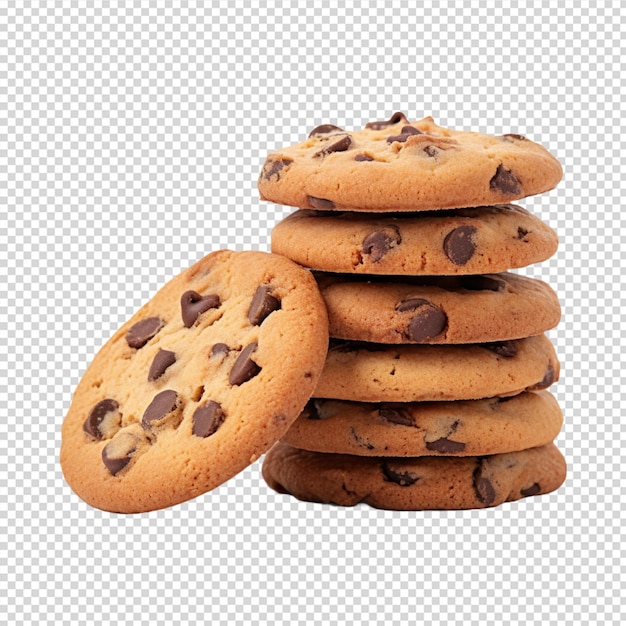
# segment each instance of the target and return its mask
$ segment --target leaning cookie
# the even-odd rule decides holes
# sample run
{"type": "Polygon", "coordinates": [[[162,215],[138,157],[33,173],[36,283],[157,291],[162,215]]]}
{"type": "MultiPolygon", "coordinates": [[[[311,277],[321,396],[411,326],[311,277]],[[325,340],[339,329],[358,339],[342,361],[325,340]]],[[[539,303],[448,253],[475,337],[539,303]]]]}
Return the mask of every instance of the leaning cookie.
{"type": "Polygon", "coordinates": [[[217,487],[260,457],[295,421],[315,387],[324,362],[328,342],[326,309],[311,274],[285,258],[265,253],[220,251],[210,254],[169,282],[114,335],[98,353],[78,385],[62,429],[61,464],[66,480],[75,492],[88,503],[104,510],[127,513],[149,511],[183,502],[217,487]]]}
{"type": "Polygon", "coordinates": [[[495,136],[475,132],[454,130],[438,126],[430,116],[412,123],[402,113],[396,113],[389,121],[368,123],[363,130],[345,131],[328,123],[313,129],[306,140],[292,146],[281,148],[268,155],[258,179],[258,188],[262,199],[302,208],[363,211],[413,211],[486,205],[508,202],[552,189],[562,178],[562,169],[556,158],[540,145],[520,135],[510,134],[495,136]]]}
{"type": "Polygon", "coordinates": [[[553,345],[544,334],[518,340],[480,344],[450,345],[391,345],[342,341],[332,342],[314,397],[370,402],[403,402],[482,399],[490,397],[514,395],[523,391],[549,388],[559,377],[559,364],[553,345]]]}
{"type": "Polygon", "coordinates": [[[406,403],[363,403],[324,399],[312,399],[281,440],[294,447],[317,452],[349,454],[361,456],[477,456],[516,451],[539,446],[552,442],[559,434],[563,421],[562,412],[554,396],[547,391],[525,392],[509,398],[493,398],[469,401],[406,403]]]}
{"type": "Polygon", "coordinates": [[[264,479],[271,488],[280,493],[288,493],[301,500],[348,506],[364,503],[377,508],[393,510],[470,509],[491,507],[526,497],[545,494],[557,489],[566,479],[566,462],[554,443],[522,451],[486,456],[455,458],[446,457],[386,458],[317,453],[301,450],[280,442],[266,454],[262,469],[264,479]]]}
{"type": "Polygon", "coordinates": [[[308,268],[339,273],[386,275],[457,275],[495,273],[528,266],[549,259],[557,251],[558,241],[556,233],[536,216],[516,205],[498,205],[490,207],[485,206],[451,211],[428,212],[417,214],[375,214],[339,213],[305,210],[296,211],[276,224],[271,235],[272,251],[285,256],[308,268]]]}
{"type": "Polygon", "coordinates": [[[334,338],[391,344],[408,343],[453,344],[476,343],[517,339],[541,334],[557,325],[560,318],[560,305],[556,294],[546,282],[510,273],[468,276],[415,278],[339,275],[317,272],[316,277],[329,313],[329,334],[334,338]]]}

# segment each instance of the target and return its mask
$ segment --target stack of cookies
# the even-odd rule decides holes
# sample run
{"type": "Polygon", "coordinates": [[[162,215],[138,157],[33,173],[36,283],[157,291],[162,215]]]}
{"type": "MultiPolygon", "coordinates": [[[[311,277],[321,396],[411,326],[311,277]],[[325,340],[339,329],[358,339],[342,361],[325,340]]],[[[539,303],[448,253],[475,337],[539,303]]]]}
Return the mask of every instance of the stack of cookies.
{"type": "Polygon", "coordinates": [[[559,162],[543,147],[519,135],[492,136],[440,127],[430,117],[411,123],[399,112],[386,121],[368,123],[364,129],[350,133],[330,124],[315,128],[304,142],[269,154],[258,180],[262,199],[299,208],[272,230],[272,250],[313,271],[327,308],[331,341],[327,358],[314,394],[301,415],[265,457],[262,473],[270,487],[304,500],[350,505],[362,502],[384,509],[457,509],[486,507],[555,490],[565,480],[565,461],[553,442],[562,427],[562,412],[548,389],[559,377],[559,361],[545,332],[559,323],[560,309],[557,297],[548,284],[510,271],[546,260],[557,251],[557,234],[536,216],[511,202],[552,189],[563,176],[559,162]]]}

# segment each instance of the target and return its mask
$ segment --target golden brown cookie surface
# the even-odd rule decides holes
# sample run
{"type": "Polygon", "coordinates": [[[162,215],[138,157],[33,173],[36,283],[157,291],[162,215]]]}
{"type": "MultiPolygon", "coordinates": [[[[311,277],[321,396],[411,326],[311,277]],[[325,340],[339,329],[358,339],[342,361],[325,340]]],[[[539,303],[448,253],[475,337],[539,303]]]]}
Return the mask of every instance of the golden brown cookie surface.
{"type": "Polygon", "coordinates": [[[389,121],[368,123],[362,130],[346,131],[331,125],[324,125],[312,130],[307,139],[295,145],[278,149],[268,155],[258,179],[258,186],[262,199],[294,207],[336,210],[371,211],[414,211],[504,203],[552,189],[562,178],[562,169],[555,157],[539,144],[515,134],[495,136],[474,132],[449,129],[437,125],[430,116],[412,123],[403,114],[395,114],[389,121]]]}
{"type": "Polygon", "coordinates": [[[324,362],[328,342],[326,310],[312,275],[286,258],[259,252],[223,251],[213,252],[169,282],[114,335],[98,353],[80,381],[62,428],[61,464],[68,483],[79,496],[95,507],[118,512],[141,512],[170,506],[210,491],[252,463],[272,445],[298,416],[314,389],[324,362]]]}

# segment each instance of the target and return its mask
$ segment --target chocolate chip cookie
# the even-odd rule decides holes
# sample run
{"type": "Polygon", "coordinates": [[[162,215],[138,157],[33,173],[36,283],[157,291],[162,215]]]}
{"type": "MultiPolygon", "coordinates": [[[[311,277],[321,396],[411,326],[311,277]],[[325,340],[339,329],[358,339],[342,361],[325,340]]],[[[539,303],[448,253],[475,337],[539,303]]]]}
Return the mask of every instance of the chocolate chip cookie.
{"type": "Polygon", "coordinates": [[[377,508],[394,510],[469,509],[492,507],[506,502],[548,493],[557,489],[566,479],[566,462],[554,443],[521,451],[485,456],[473,456],[460,458],[442,457],[419,457],[415,458],[373,457],[319,453],[301,450],[279,441],[265,456],[262,469],[264,478],[269,486],[279,493],[288,493],[301,500],[347,506],[364,503],[377,508]]]}
{"type": "Polygon", "coordinates": [[[312,399],[281,440],[294,447],[317,452],[351,454],[361,456],[477,456],[516,451],[548,444],[557,437],[563,422],[563,415],[555,398],[547,391],[524,392],[512,397],[465,401],[406,403],[362,403],[325,399],[312,399]]]}
{"type": "Polygon", "coordinates": [[[448,277],[396,277],[340,275],[317,272],[316,277],[328,310],[330,336],[335,338],[392,344],[405,343],[460,344],[517,339],[540,334],[556,326],[560,318],[560,305],[555,293],[546,282],[510,273],[448,277]]]}
{"type": "Polygon", "coordinates": [[[126,513],[148,511],[177,504],[215,488],[259,458],[290,427],[315,389],[328,347],[327,317],[324,304],[312,274],[283,257],[260,252],[223,251],[213,252],[170,281],[117,332],[97,354],[78,385],[62,429],[61,466],[71,488],[89,504],[105,510],[126,513]]]}
{"type": "Polygon", "coordinates": [[[431,116],[412,123],[402,113],[396,113],[388,121],[368,123],[364,129],[349,132],[328,123],[312,129],[307,139],[295,145],[278,149],[268,155],[258,178],[258,188],[262,199],[301,208],[362,211],[413,211],[486,205],[508,202],[552,189],[562,178],[562,169],[556,158],[542,146],[516,133],[495,136],[474,132],[449,129],[437,125],[431,116]]]}
{"type": "Polygon", "coordinates": [[[342,341],[332,342],[314,397],[369,402],[402,402],[482,399],[489,397],[514,395],[525,390],[546,389],[559,379],[559,364],[553,345],[544,334],[518,340],[460,345],[391,345],[342,341]]]}
{"type": "Polygon", "coordinates": [[[285,256],[308,268],[339,273],[361,274],[418,275],[455,275],[497,273],[534,264],[550,258],[557,251],[558,241],[556,233],[536,216],[519,206],[508,204],[489,207],[477,207],[452,211],[425,212],[417,214],[365,214],[304,210],[296,211],[275,225],[271,237],[272,251],[285,256]]]}

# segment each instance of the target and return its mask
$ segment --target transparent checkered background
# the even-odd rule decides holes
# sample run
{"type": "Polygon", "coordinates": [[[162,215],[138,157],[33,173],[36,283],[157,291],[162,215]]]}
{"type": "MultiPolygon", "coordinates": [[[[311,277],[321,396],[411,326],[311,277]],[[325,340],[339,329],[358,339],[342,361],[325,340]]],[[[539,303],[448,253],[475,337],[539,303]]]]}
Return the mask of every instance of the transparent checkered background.
{"type": "Polygon", "coordinates": [[[0,5],[0,183],[1,212],[0,389],[0,622],[12,624],[338,624],[619,624],[626,616],[620,600],[623,572],[624,427],[621,420],[623,349],[622,242],[624,45],[625,10],[616,2],[481,2],[361,1],[108,2],[1,0],[0,5]],[[173,509],[135,516],[112,515],[88,508],[64,484],[58,462],[60,427],[73,390],[94,354],[116,328],[168,279],[214,248],[269,249],[269,229],[291,210],[258,201],[256,177],[268,149],[303,138],[312,127],[328,122],[352,129],[398,110],[415,119],[431,113],[441,125],[498,133],[515,132],[540,140],[564,162],[565,178],[555,191],[520,202],[558,230],[562,240],[557,256],[526,271],[551,283],[563,301],[563,322],[551,334],[563,363],[561,380],[554,389],[567,417],[558,442],[569,463],[568,482],[556,493],[485,511],[404,513],[306,504],[271,492],[261,478],[259,462],[212,493],[173,509]]]}

